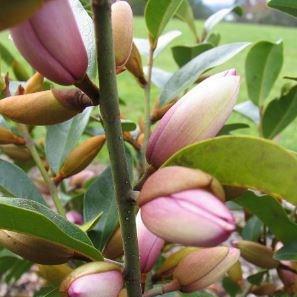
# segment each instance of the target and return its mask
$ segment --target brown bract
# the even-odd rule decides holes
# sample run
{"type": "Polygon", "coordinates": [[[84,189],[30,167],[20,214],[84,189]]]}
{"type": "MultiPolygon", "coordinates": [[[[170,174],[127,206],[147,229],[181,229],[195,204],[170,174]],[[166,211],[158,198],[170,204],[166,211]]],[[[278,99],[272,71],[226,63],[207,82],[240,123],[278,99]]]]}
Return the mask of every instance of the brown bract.
{"type": "Polygon", "coordinates": [[[103,253],[105,257],[109,258],[110,259],[115,259],[123,255],[124,254],[123,247],[122,236],[120,228],[118,228],[114,233],[104,249],[103,253]]]}
{"type": "Polygon", "coordinates": [[[218,198],[223,201],[225,197],[223,188],[220,184],[215,178],[204,172],[199,170],[190,169],[185,167],[175,166],[161,168],[157,171],[147,179],[140,193],[139,202],[140,207],[146,203],[158,197],[165,197],[172,194],[187,190],[194,189],[199,189],[203,188],[212,192],[218,198]]]}

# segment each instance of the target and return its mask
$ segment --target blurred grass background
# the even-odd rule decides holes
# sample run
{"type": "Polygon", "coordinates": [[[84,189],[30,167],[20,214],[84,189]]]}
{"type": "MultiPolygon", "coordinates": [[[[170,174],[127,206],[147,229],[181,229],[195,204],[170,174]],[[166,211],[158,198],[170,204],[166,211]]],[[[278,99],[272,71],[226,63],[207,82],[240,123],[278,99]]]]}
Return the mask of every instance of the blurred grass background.
{"type": "MultiPolygon", "coordinates": [[[[282,38],[284,44],[284,63],[282,71],[270,95],[268,101],[278,96],[282,86],[289,81],[282,78],[285,76],[297,76],[297,42],[296,35],[297,31],[295,28],[271,26],[267,26],[255,24],[221,23],[215,28],[214,32],[221,34],[221,44],[236,42],[247,41],[253,43],[262,40],[266,40],[274,42],[282,38]]],[[[138,85],[135,80],[127,71],[118,76],[118,80],[120,97],[126,102],[126,106],[122,106],[122,111],[125,116],[130,119],[136,121],[143,115],[143,91],[138,85]]],[[[167,49],[162,52],[156,59],[155,66],[167,71],[172,72],[178,69],[171,52],[170,47],[177,45],[196,45],[193,36],[186,24],[174,18],[167,27],[165,31],[176,30],[180,30],[183,34],[174,40],[167,49]]],[[[221,70],[235,67],[241,76],[241,89],[238,102],[248,100],[248,96],[247,91],[244,74],[244,69],[245,59],[248,48],[227,63],[213,70],[212,72],[217,72],[221,70]]],[[[281,144],[292,150],[297,150],[297,120],[295,120],[283,133],[280,139],[281,144]]],[[[143,17],[135,17],[134,36],[140,38],[147,38],[147,33],[143,17]]],[[[0,33],[0,41],[7,47],[21,60],[21,58],[9,37],[7,32],[0,33]]],[[[245,121],[238,115],[232,115],[230,122],[245,121]]],[[[197,25],[198,33],[202,31],[203,21],[197,21],[197,25]]],[[[160,91],[154,87],[153,90],[153,98],[157,99],[160,91]]],[[[1,72],[4,73],[9,70],[4,63],[1,67],[1,72]]],[[[248,133],[256,133],[255,126],[248,133]]],[[[146,60],[144,57],[143,61],[144,67],[146,64],[146,60]]],[[[241,130],[244,134],[248,131],[241,130]]]]}

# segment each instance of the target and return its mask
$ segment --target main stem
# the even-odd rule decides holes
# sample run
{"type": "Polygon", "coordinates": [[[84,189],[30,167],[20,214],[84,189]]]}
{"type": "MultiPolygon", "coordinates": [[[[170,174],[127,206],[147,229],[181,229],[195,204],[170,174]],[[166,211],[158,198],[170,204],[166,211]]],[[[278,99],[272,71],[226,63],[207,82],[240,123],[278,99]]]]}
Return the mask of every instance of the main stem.
{"type": "Polygon", "coordinates": [[[132,188],[129,179],[128,168],[125,156],[125,151],[120,119],[119,101],[117,89],[112,33],[111,20],[111,8],[108,0],[92,0],[93,7],[97,49],[97,57],[99,73],[100,91],[100,108],[107,140],[107,144],[109,153],[116,194],[119,217],[123,241],[125,258],[125,271],[124,276],[129,297],[141,297],[141,280],[135,218],[134,212],[135,202],[132,198],[132,188]]]}

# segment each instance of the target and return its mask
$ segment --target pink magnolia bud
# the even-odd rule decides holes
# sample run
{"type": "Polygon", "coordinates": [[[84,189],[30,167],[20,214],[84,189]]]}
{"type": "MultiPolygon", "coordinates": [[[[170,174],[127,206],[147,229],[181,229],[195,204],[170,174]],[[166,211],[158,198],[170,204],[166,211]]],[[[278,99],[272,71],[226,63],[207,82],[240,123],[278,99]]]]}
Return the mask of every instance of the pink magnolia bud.
{"type": "Polygon", "coordinates": [[[150,271],[153,267],[158,258],[165,243],[164,240],[158,237],[149,231],[143,223],[141,217],[139,212],[136,218],[138,243],[140,258],[141,272],[146,273],[150,271]]]}
{"type": "Polygon", "coordinates": [[[198,141],[213,137],[219,132],[230,115],[236,102],[237,97],[239,90],[239,77],[234,70],[230,70],[210,77],[191,90],[169,109],[153,132],[150,138],[147,153],[147,159],[149,163],[156,167],[160,167],[166,160],[179,150],[186,146],[198,141]]]}
{"type": "Polygon", "coordinates": [[[239,250],[234,248],[222,247],[216,247],[204,249],[191,253],[181,260],[177,266],[174,272],[173,277],[179,282],[180,286],[180,290],[183,292],[192,292],[206,288],[217,281],[224,276],[224,275],[238,260],[240,255],[239,250]]]}
{"type": "Polygon", "coordinates": [[[68,212],[67,212],[66,216],[67,220],[74,224],[81,225],[83,224],[83,218],[81,214],[78,212],[73,210],[68,212]]]}
{"type": "Polygon", "coordinates": [[[145,183],[140,194],[139,201],[139,205],[141,208],[141,216],[144,223],[149,230],[159,237],[170,242],[193,246],[214,246],[219,244],[227,239],[235,228],[235,222],[233,216],[225,205],[217,198],[216,193],[220,193],[216,187],[211,187],[209,183],[213,182],[208,175],[200,171],[182,167],[175,166],[160,169],[153,174],[145,183]]]}
{"type": "Polygon", "coordinates": [[[123,279],[122,274],[120,268],[113,264],[102,262],[93,262],[81,266],[68,275],[61,284],[60,288],[60,292],[65,296],[70,297],[91,297],[95,296],[106,297],[118,297],[120,292],[123,287],[123,279]]]}
{"type": "Polygon", "coordinates": [[[73,84],[83,78],[86,72],[88,62],[87,53],[80,33],[78,27],[68,0],[53,0],[46,1],[42,8],[35,13],[31,18],[11,30],[13,39],[17,47],[26,60],[39,72],[44,76],[53,81],[60,84],[67,85],[73,84]]]}

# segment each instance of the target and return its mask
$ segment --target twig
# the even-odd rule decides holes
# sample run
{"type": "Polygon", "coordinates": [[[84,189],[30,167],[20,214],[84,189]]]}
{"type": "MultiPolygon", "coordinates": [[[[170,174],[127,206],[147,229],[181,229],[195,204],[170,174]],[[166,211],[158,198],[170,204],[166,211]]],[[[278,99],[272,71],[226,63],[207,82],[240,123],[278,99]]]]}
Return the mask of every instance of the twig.
{"type": "Polygon", "coordinates": [[[22,124],[18,124],[18,128],[24,138],[26,142],[26,146],[29,150],[41,174],[49,189],[50,194],[52,199],[59,214],[65,216],[65,211],[61,202],[60,198],[59,198],[57,189],[54,183],[45,168],[37,150],[35,144],[28,131],[28,130],[27,126],[22,124]]]}
{"type": "Polygon", "coordinates": [[[107,139],[107,142],[116,194],[119,218],[123,240],[125,259],[125,267],[124,274],[128,295],[130,297],[141,297],[141,280],[135,218],[134,211],[135,203],[130,196],[132,189],[129,179],[128,168],[125,153],[123,137],[121,125],[115,68],[114,54],[112,36],[110,0],[93,0],[92,3],[94,15],[96,38],[100,88],[100,108],[107,139]]]}

